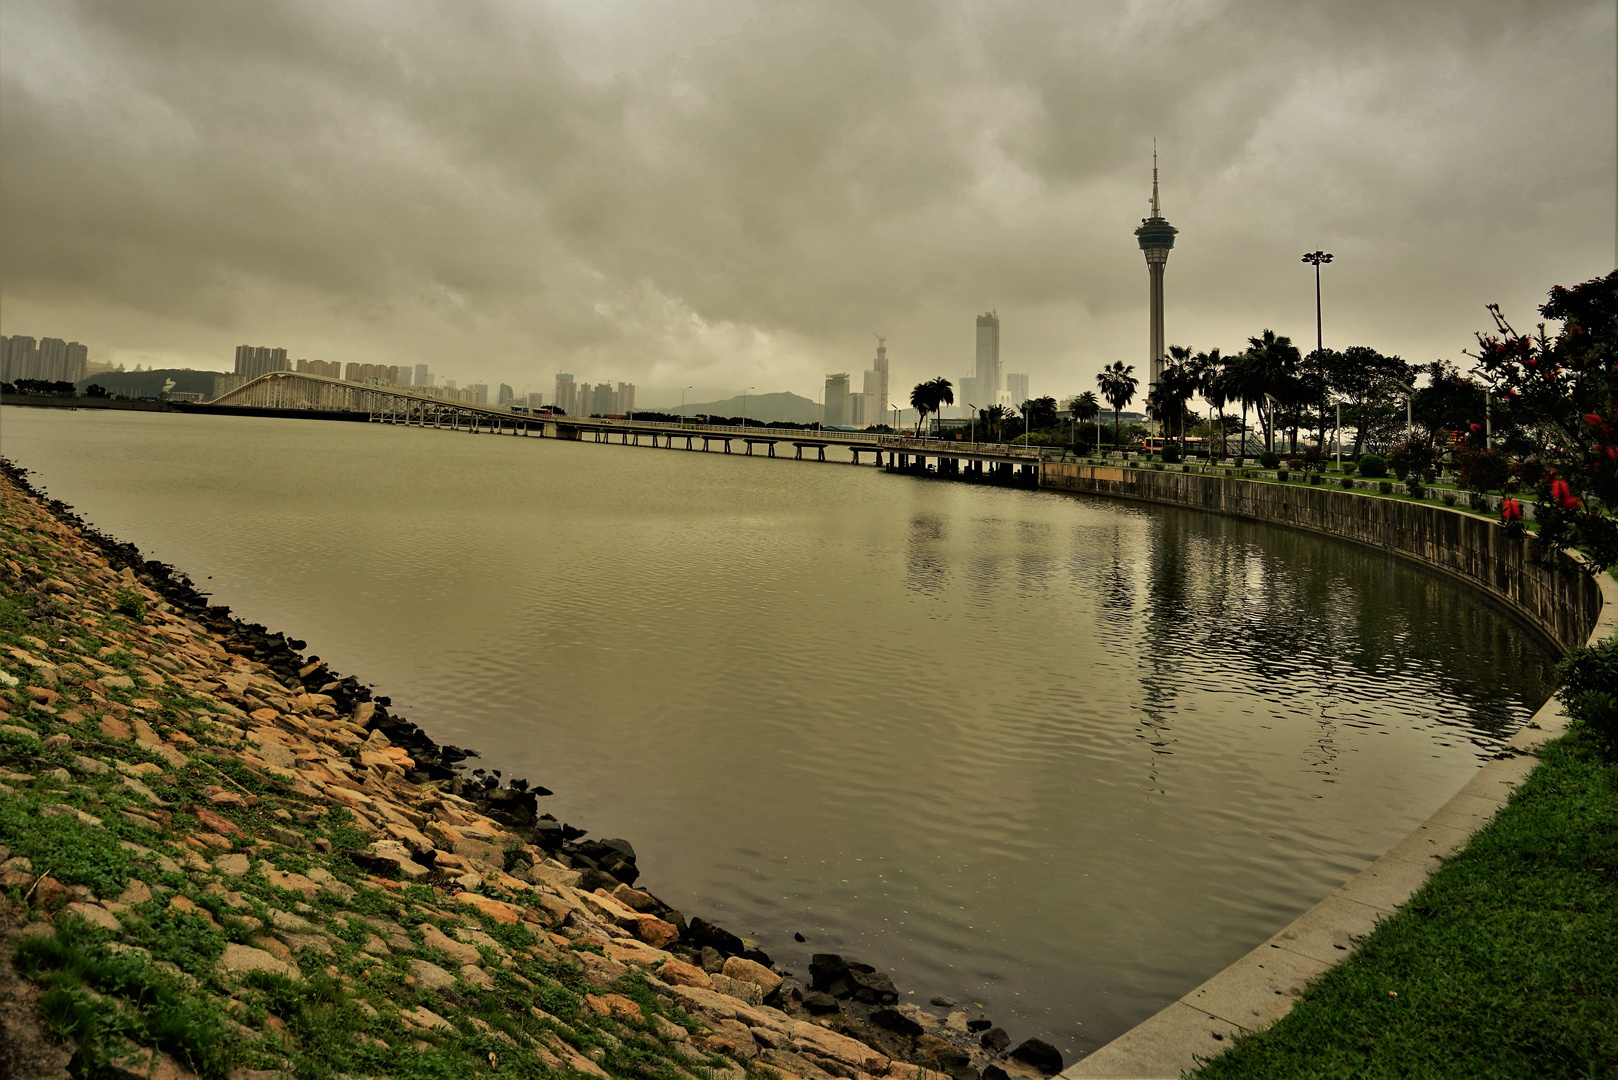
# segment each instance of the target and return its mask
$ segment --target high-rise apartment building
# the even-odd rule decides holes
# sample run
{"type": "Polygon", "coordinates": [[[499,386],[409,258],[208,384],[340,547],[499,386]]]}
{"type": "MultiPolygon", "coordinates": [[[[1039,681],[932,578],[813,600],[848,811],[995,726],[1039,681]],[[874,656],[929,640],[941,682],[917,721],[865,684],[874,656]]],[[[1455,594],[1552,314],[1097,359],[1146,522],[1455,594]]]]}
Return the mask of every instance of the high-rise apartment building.
{"type": "Polygon", "coordinates": [[[543,406],[543,394],[540,392],[530,392],[527,396],[527,407],[532,411],[539,411],[543,406]]]}
{"type": "Polygon", "coordinates": [[[343,378],[342,363],[334,361],[329,362],[313,359],[301,359],[295,360],[295,371],[330,378],[338,379],[343,378]]]}
{"type": "Polygon", "coordinates": [[[1030,400],[1030,376],[1025,373],[1009,373],[1005,375],[1007,391],[1012,403],[1020,406],[1022,402],[1030,400]]]}
{"type": "Polygon", "coordinates": [[[636,384],[619,382],[615,391],[612,414],[620,416],[630,416],[635,410],[636,384]]]}
{"type": "Polygon", "coordinates": [[[826,376],[824,391],[824,402],[822,410],[822,423],[827,426],[846,426],[849,422],[849,373],[831,373],[826,376]]]}
{"type": "Polygon", "coordinates": [[[486,406],[489,402],[489,388],[487,383],[474,383],[471,388],[474,393],[476,404],[486,406]]]}
{"type": "Polygon", "coordinates": [[[981,408],[986,408],[999,403],[999,396],[1003,386],[1000,362],[1000,322],[995,310],[976,317],[976,384],[974,388],[978,398],[972,399],[981,408]]]}
{"type": "Polygon", "coordinates": [[[89,364],[86,345],[54,338],[35,339],[24,335],[17,335],[7,338],[0,338],[0,381],[12,382],[22,378],[53,382],[77,382],[87,376],[89,364]]]}
{"type": "Polygon", "coordinates": [[[555,377],[553,403],[556,408],[569,415],[577,415],[577,387],[574,381],[574,375],[567,373],[557,373],[555,377]]]}
{"type": "Polygon", "coordinates": [[[286,349],[244,345],[236,347],[234,373],[246,375],[251,379],[273,372],[290,370],[286,349]]]}
{"type": "Polygon", "coordinates": [[[237,374],[219,374],[214,376],[212,396],[208,400],[215,400],[245,384],[248,380],[248,376],[237,374]]]}
{"type": "Polygon", "coordinates": [[[432,386],[434,382],[432,375],[427,364],[417,364],[414,368],[414,385],[418,387],[428,386],[432,386]]]}
{"type": "Polygon", "coordinates": [[[0,381],[13,382],[22,379],[35,377],[32,373],[35,369],[38,348],[35,338],[22,335],[16,335],[0,339],[0,381]]]}
{"type": "Polygon", "coordinates": [[[515,394],[513,388],[508,384],[503,383],[499,385],[496,404],[502,407],[509,407],[515,403],[515,394]]]}

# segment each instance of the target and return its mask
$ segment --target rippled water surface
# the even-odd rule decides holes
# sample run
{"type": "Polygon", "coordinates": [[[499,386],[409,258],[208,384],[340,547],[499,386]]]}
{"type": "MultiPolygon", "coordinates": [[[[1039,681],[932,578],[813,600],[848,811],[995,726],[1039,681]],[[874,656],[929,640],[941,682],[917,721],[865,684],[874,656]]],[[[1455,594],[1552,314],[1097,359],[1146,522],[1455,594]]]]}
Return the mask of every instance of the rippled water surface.
{"type": "Polygon", "coordinates": [[[677,907],[756,938],[782,965],[805,976],[810,951],[842,951],[891,971],[901,990],[981,1005],[1017,1039],[1043,1035],[1072,1059],[1151,1014],[1252,947],[1355,873],[1441,804],[1548,694],[1551,658],[1532,636],[1463,587],[1358,546],[1203,514],[1067,495],[924,481],[840,465],[323,422],[11,409],[0,411],[0,449],[96,525],[183,569],[244,617],[303,638],[338,670],[359,675],[440,740],[478,748],[487,765],[555,788],[548,810],[596,835],[631,838],[647,885],[677,907]]]}

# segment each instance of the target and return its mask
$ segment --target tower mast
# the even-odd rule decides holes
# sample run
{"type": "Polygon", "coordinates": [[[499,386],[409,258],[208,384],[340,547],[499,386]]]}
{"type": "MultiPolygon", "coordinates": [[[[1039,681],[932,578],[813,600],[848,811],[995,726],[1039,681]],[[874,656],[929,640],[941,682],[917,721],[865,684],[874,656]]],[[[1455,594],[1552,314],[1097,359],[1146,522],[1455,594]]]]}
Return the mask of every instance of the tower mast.
{"type": "Polygon", "coordinates": [[[1177,231],[1162,217],[1159,193],[1157,153],[1154,139],[1151,216],[1143,220],[1135,233],[1148,265],[1150,310],[1149,323],[1149,388],[1159,383],[1165,352],[1163,278],[1169,251],[1173,248],[1177,231]]]}

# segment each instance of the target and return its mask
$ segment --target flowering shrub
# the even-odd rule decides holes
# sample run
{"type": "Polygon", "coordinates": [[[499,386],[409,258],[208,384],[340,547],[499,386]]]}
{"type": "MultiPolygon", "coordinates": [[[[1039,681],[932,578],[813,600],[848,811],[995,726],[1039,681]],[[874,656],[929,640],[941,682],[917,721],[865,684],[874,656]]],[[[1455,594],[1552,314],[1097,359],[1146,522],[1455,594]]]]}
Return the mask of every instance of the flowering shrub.
{"type": "MultiPolygon", "coordinates": [[[[1570,288],[1554,287],[1539,314],[1561,327],[1553,333],[1542,324],[1532,333],[1518,333],[1495,304],[1489,306],[1497,331],[1478,335],[1478,367],[1496,405],[1495,424],[1506,457],[1522,461],[1520,485],[1533,491],[1540,540],[1552,550],[1576,546],[1584,548],[1596,570],[1618,563],[1618,524],[1611,512],[1618,499],[1618,275],[1618,271],[1570,288]]],[[[1509,475],[1489,487],[1504,487],[1509,475]]]]}
{"type": "Polygon", "coordinates": [[[1510,478],[1511,469],[1506,454],[1497,449],[1471,448],[1461,451],[1457,469],[1457,481],[1463,488],[1481,493],[1486,491],[1503,489],[1510,478]]]}

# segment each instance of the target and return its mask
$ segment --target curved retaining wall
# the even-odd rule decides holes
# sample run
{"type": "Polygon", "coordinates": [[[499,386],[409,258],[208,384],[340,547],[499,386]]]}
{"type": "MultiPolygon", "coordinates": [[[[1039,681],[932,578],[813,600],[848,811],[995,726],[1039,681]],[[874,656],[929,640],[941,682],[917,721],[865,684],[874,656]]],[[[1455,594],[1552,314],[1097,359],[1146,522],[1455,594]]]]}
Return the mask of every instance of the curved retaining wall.
{"type": "MultiPolygon", "coordinates": [[[[1379,921],[1397,911],[1440,865],[1487,823],[1537,764],[1536,750],[1563,732],[1566,720],[1553,698],[1441,808],[1374,863],[1265,942],[1163,1010],[1067,1069],[1059,1080],[1165,1080],[1178,1077],[1223,1051],[1240,1034],[1264,1029],[1280,1019],[1310,982],[1348,956],[1379,921]]],[[[1045,464],[1040,486],[1203,509],[1336,536],[1389,551],[1468,582],[1501,602],[1562,651],[1618,632],[1618,586],[1609,575],[1587,576],[1566,557],[1553,565],[1540,565],[1534,541],[1510,541],[1494,522],[1445,508],[1355,494],[1320,486],[1258,483],[1225,476],[1067,464],[1045,464]]]]}
{"type": "Polygon", "coordinates": [[[1505,604],[1563,651],[1585,643],[1603,608],[1599,581],[1563,561],[1554,567],[1539,564],[1534,540],[1514,541],[1494,522],[1471,514],[1436,506],[1350,493],[1323,485],[1265,483],[1215,475],[1076,464],[1046,464],[1042,469],[1041,487],[1129,498],[1195,508],[1314,531],[1385,550],[1462,579],[1505,604]]]}

